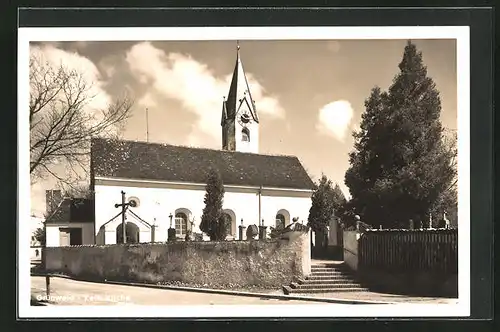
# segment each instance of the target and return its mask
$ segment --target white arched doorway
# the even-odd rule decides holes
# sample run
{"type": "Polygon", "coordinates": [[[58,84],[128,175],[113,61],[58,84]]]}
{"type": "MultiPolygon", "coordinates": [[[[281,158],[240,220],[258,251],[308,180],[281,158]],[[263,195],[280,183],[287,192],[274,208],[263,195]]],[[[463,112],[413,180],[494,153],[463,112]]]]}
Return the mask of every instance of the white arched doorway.
{"type": "MultiPolygon", "coordinates": [[[[125,227],[126,244],[127,243],[139,243],[139,235],[140,231],[138,226],[135,223],[131,222],[126,222],[125,227]]],[[[116,228],[116,243],[119,244],[123,243],[123,228],[121,222],[116,228]]]]}
{"type": "Polygon", "coordinates": [[[224,209],[223,211],[223,215],[225,215],[227,222],[227,227],[226,225],[227,232],[227,236],[234,238],[236,238],[236,216],[233,210],[229,209],[224,209]]]}

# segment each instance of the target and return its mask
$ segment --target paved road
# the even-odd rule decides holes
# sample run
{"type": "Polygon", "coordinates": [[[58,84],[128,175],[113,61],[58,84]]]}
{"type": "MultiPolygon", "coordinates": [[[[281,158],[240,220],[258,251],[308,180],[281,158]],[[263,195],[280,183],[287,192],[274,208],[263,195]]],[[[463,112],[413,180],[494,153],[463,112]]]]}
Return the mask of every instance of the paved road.
{"type": "MultiPolygon", "coordinates": [[[[233,304],[237,305],[266,304],[318,304],[318,302],[291,300],[283,300],[216,294],[183,291],[163,289],[156,289],[144,287],[128,286],[105,284],[87,282],[55,277],[51,277],[51,302],[55,304],[68,305],[125,305],[129,304],[142,305],[224,305],[233,304]]],[[[33,276],[31,279],[31,292],[32,296],[39,299],[45,296],[45,277],[39,277],[33,276]]]]}
{"type": "Polygon", "coordinates": [[[393,303],[407,303],[442,304],[453,304],[458,302],[458,298],[452,298],[420,297],[401,295],[363,291],[364,292],[344,292],[326,293],[304,294],[300,294],[305,296],[310,297],[333,298],[345,300],[376,301],[380,302],[393,303]]]}

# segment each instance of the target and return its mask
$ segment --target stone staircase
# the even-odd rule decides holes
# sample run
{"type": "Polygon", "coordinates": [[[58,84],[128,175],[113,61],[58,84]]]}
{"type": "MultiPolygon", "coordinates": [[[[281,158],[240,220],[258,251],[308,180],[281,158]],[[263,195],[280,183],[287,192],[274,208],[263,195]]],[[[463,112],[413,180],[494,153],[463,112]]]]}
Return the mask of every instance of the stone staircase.
{"type": "Polygon", "coordinates": [[[306,293],[323,293],[348,292],[367,291],[367,288],[362,287],[355,279],[352,273],[346,265],[342,262],[336,263],[313,263],[311,270],[312,274],[304,279],[298,279],[290,284],[289,286],[284,285],[283,288],[284,295],[306,293]]]}

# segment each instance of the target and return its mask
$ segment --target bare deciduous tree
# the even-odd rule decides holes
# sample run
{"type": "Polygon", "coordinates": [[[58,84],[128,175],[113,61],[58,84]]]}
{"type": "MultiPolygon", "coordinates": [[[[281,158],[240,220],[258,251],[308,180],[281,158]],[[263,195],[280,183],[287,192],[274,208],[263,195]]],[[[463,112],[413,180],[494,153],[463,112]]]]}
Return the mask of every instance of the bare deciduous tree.
{"type": "Polygon", "coordinates": [[[92,199],[94,194],[91,189],[88,183],[73,183],[67,184],[69,183],[59,182],[58,186],[62,191],[62,197],[66,198],[79,199],[92,199]]]}
{"type": "Polygon", "coordinates": [[[53,165],[61,163],[72,173],[78,174],[78,170],[86,171],[89,154],[90,138],[97,136],[116,136],[122,130],[125,120],[129,117],[131,108],[133,104],[132,100],[126,96],[115,100],[103,109],[92,109],[92,102],[96,96],[93,90],[94,82],[87,82],[84,73],[65,67],[63,63],[58,67],[44,61],[35,55],[30,56],[30,96],[29,111],[30,133],[30,174],[33,181],[45,175],[51,175],[61,182],[69,184],[69,179],[59,175],[53,170],[53,165]]]}

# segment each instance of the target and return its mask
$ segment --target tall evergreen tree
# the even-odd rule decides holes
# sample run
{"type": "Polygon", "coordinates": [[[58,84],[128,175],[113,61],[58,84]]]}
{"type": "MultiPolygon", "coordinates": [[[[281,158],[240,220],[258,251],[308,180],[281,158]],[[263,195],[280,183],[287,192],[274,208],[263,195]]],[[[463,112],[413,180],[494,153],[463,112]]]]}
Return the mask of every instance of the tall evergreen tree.
{"type": "Polygon", "coordinates": [[[314,232],[324,232],[334,213],[335,205],[334,195],[335,197],[332,181],[327,178],[323,173],[321,178],[315,186],[311,199],[312,203],[309,213],[308,224],[314,232]]]}
{"type": "Polygon", "coordinates": [[[333,200],[335,213],[337,214],[337,212],[346,201],[346,200],[345,196],[340,188],[340,187],[337,182],[334,187],[333,190],[333,200]]]}
{"type": "Polygon", "coordinates": [[[212,241],[217,241],[224,240],[227,234],[226,220],[223,214],[222,208],[223,204],[223,198],[225,192],[220,174],[215,170],[210,170],[207,179],[205,198],[204,199],[205,207],[202,214],[200,225],[200,230],[208,235],[212,241]]]}
{"type": "Polygon", "coordinates": [[[434,209],[442,193],[450,187],[456,171],[451,162],[451,154],[443,142],[443,130],[440,120],[441,105],[439,95],[434,82],[427,74],[427,70],[422,60],[422,53],[418,52],[414,44],[409,41],[405,48],[402,61],[399,65],[400,72],[396,76],[387,93],[383,92],[377,87],[373,89],[370,96],[366,101],[359,132],[354,133],[355,142],[354,150],[350,155],[350,168],[346,171],[345,182],[349,188],[352,198],[349,204],[356,214],[360,215],[363,221],[374,226],[382,225],[384,228],[407,227],[410,219],[422,221],[428,220],[428,214],[434,209]]]}

